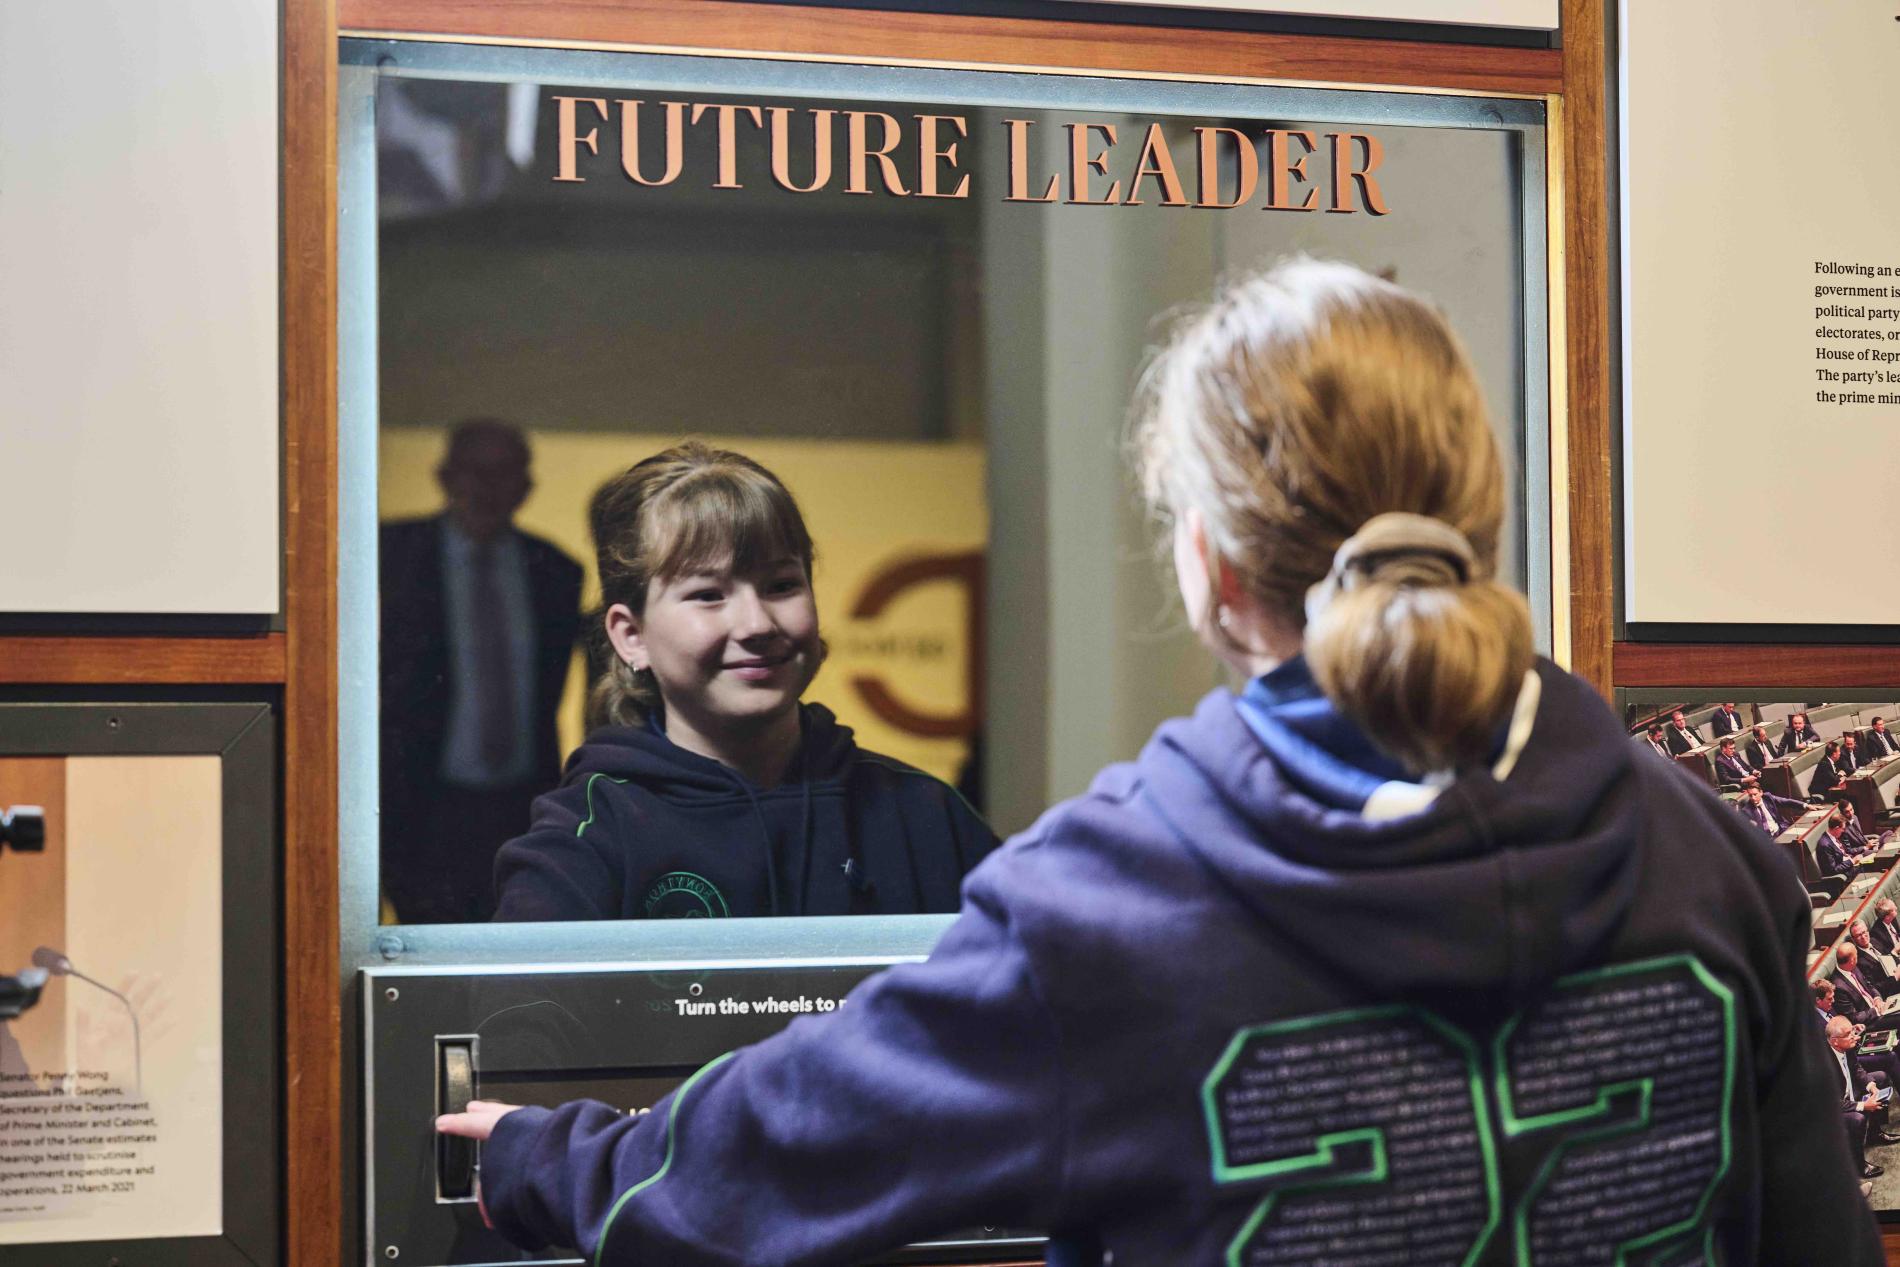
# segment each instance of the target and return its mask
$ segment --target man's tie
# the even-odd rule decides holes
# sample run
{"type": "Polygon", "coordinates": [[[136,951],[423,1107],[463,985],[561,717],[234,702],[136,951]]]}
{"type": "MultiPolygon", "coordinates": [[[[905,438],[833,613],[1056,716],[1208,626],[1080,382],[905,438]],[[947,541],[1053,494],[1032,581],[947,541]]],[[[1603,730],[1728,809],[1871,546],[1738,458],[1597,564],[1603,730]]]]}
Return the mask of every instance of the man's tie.
{"type": "Polygon", "coordinates": [[[476,542],[472,555],[473,571],[471,590],[475,615],[472,631],[476,669],[477,733],[482,760],[492,773],[507,767],[515,749],[514,686],[510,651],[494,541],[476,542]]]}

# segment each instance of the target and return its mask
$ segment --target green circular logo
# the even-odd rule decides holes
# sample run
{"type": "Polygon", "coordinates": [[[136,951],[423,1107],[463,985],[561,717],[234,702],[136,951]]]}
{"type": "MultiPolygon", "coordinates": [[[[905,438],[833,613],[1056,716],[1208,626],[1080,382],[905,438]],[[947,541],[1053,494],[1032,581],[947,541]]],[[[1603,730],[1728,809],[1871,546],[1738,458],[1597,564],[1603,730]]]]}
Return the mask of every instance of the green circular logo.
{"type": "Polygon", "coordinates": [[[726,901],[718,888],[703,877],[690,872],[674,871],[664,875],[650,888],[644,899],[645,913],[650,918],[722,918],[730,915],[726,901]]]}

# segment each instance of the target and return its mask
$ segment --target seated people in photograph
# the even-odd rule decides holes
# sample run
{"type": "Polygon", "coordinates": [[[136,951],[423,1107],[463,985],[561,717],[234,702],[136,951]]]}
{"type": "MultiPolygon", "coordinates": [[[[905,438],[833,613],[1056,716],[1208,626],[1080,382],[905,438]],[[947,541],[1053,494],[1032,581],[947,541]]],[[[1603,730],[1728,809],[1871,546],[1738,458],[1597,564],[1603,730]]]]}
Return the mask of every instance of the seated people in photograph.
{"type": "Polygon", "coordinates": [[[1740,734],[1746,724],[1734,703],[1723,703],[1710,720],[1711,733],[1717,737],[1740,734]]]}
{"type": "Polygon", "coordinates": [[[1855,918],[1849,926],[1849,938],[1855,948],[1863,978],[1881,995],[1900,994],[1900,963],[1873,945],[1869,928],[1864,921],[1855,918]]]}
{"type": "Polygon", "coordinates": [[[1870,1180],[1884,1174],[1884,1168],[1866,1160],[1866,1146],[1900,1143],[1900,1139],[1886,1131],[1887,1109],[1879,1094],[1880,1089],[1875,1080],[1867,1077],[1856,1054],[1860,1035],[1849,1021],[1838,1016],[1828,1021],[1825,1033],[1827,1042],[1833,1053],[1842,1080],[1841,1107],[1843,1122],[1863,1180],[1870,1180]]]}
{"type": "Polygon", "coordinates": [[[1758,724],[1752,728],[1749,739],[1743,750],[1747,762],[1751,769],[1758,771],[1777,758],[1774,747],[1768,736],[1766,727],[1758,724]]]}
{"type": "Polygon", "coordinates": [[[1651,723],[1647,728],[1646,733],[1641,742],[1652,751],[1665,760],[1673,761],[1673,756],[1664,738],[1663,727],[1660,723],[1651,723]]]}
{"type": "Polygon", "coordinates": [[[385,524],[380,533],[382,883],[401,923],[484,922],[494,914],[493,865],[498,847],[527,828],[532,799],[556,784],[561,769],[555,717],[579,625],[582,567],[550,542],[517,530],[512,520],[532,488],[530,445],[519,427],[497,419],[471,419],[454,426],[436,475],[447,504],[438,516],[385,524]]]}
{"type": "Polygon", "coordinates": [[[1879,848],[1879,840],[1867,837],[1860,827],[1857,814],[1851,801],[1844,796],[1835,800],[1835,810],[1843,819],[1845,824],[1843,837],[1851,853],[1870,854],[1879,848]]]}
{"type": "Polygon", "coordinates": [[[1842,776],[1850,776],[1856,773],[1864,763],[1859,758],[1857,737],[1851,733],[1845,733],[1839,741],[1840,747],[1836,759],[1837,767],[1842,776]]]}
{"type": "Polygon", "coordinates": [[[1836,948],[1836,967],[1832,977],[1835,987],[1833,1006],[1836,1015],[1844,1017],[1868,1031],[1892,1030],[1900,1026],[1900,998],[1881,994],[1860,972],[1858,951],[1852,943],[1843,943],[1836,948]]]}
{"type": "Polygon", "coordinates": [[[1805,803],[1764,792],[1757,779],[1749,778],[1741,783],[1744,794],[1736,807],[1743,817],[1772,836],[1777,835],[1797,820],[1808,807],[1805,803]]]}
{"type": "Polygon", "coordinates": [[[1669,727],[1664,732],[1670,752],[1675,755],[1680,755],[1706,743],[1697,728],[1689,724],[1683,711],[1677,710],[1672,713],[1669,727]]]}
{"type": "Polygon", "coordinates": [[[1724,737],[1720,742],[1713,764],[1718,785],[1739,785],[1754,773],[1737,752],[1736,743],[1733,737],[1724,737]]]}
{"type": "Polygon", "coordinates": [[[1865,757],[1867,761],[1877,761],[1889,756],[1900,754],[1900,744],[1888,730],[1883,716],[1875,716],[1872,720],[1870,729],[1868,733],[1865,757]]]}
{"type": "Polygon", "coordinates": [[[997,843],[991,830],[952,788],[917,769],[860,748],[828,709],[800,701],[825,656],[813,594],[813,544],[794,498],[774,475],[743,455],[688,442],[649,458],[619,476],[592,502],[607,639],[613,655],[590,712],[607,720],[569,760],[561,786],[536,802],[532,828],[502,848],[496,866],[500,921],[955,912],[962,878],[997,843]]]}
{"type": "Polygon", "coordinates": [[[1851,877],[1868,854],[1855,852],[1844,838],[1845,819],[1836,811],[1828,819],[1826,830],[1815,842],[1815,858],[1817,867],[1823,875],[1839,875],[1851,877]]]}
{"type": "Polygon", "coordinates": [[[1832,800],[1830,793],[1840,787],[1844,777],[1839,764],[1840,744],[1839,740],[1828,740],[1824,747],[1823,754],[1812,769],[1807,786],[1807,793],[1810,798],[1822,797],[1832,800]]]}
{"type": "Polygon", "coordinates": [[[1803,712],[1791,715],[1788,726],[1777,749],[1777,755],[1787,756],[1820,741],[1818,736],[1809,727],[1807,714],[1803,712]]]}
{"type": "Polygon", "coordinates": [[[1900,954],[1900,906],[1893,898],[1883,897],[1875,903],[1875,920],[1869,931],[1872,943],[1890,956],[1900,954]]]}

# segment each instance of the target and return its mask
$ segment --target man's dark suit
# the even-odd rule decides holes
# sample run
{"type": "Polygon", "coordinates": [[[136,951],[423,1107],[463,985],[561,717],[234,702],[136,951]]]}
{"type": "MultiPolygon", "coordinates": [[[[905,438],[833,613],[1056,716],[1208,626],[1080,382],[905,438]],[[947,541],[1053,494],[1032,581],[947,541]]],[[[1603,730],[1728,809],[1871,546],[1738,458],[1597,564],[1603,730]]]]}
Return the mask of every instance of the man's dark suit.
{"type": "MultiPolygon", "coordinates": [[[[1870,1031],[1890,1030],[1900,1026],[1900,1010],[1883,1015],[1876,1012],[1868,1001],[1849,984],[1844,974],[1837,970],[1832,976],[1836,986],[1833,1002],[1833,1012],[1870,1031]]],[[[1867,986],[1867,993],[1872,994],[1872,988],[1867,986]]]]}
{"type": "Polygon", "coordinates": [[[1664,727],[1664,738],[1672,754],[1680,755],[1703,745],[1704,741],[1694,727],[1686,725],[1681,729],[1676,728],[1672,722],[1664,727]]]}
{"type": "Polygon", "coordinates": [[[532,706],[524,719],[530,756],[528,776],[519,786],[466,793],[444,782],[441,771],[453,688],[453,651],[448,628],[448,598],[442,563],[444,520],[439,517],[386,524],[380,533],[382,882],[402,922],[481,922],[493,915],[492,858],[501,844],[526,830],[531,798],[556,786],[561,768],[555,716],[579,626],[580,565],[546,540],[517,533],[533,634],[532,706]]]}
{"type": "Polygon", "coordinates": [[[1866,751],[1865,761],[1874,761],[1894,754],[1900,750],[1892,733],[1888,731],[1876,731],[1869,729],[1863,733],[1862,740],[1866,751]]]}
{"type": "Polygon", "coordinates": [[[1840,751],[1836,760],[1837,768],[1842,775],[1850,776],[1856,772],[1863,763],[1858,758],[1856,754],[1843,747],[1840,751]]]}
{"type": "Polygon", "coordinates": [[[1866,1166],[1865,1148],[1869,1138],[1879,1142],[1886,1139],[1885,1130],[1888,1118],[1888,1106],[1884,1104],[1874,1108],[1864,1110],[1859,1107],[1865,1096],[1868,1082],[1892,1086],[1891,1077],[1884,1073],[1869,1076],[1855,1052],[1839,1052],[1830,1045],[1830,1069],[1838,1089],[1843,1122],[1857,1161],[1866,1166]],[[1846,1073],[1841,1072],[1844,1061],[1846,1073]]]}
{"type": "Polygon", "coordinates": [[[1713,763],[1718,784],[1737,784],[1752,776],[1752,771],[1738,754],[1718,752],[1713,763]]]}
{"type": "Polygon", "coordinates": [[[1765,742],[1750,738],[1743,749],[1746,760],[1751,768],[1758,771],[1777,758],[1771,741],[1765,742]]]}
{"type": "Polygon", "coordinates": [[[1830,832],[1825,832],[1815,841],[1815,860],[1818,871],[1823,875],[1837,874],[1851,877],[1855,870],[1855,864],[1848,858],[1842,845],[1830,832]]]}
{"type": "Polygon", "coordinates": [[[1900,994],[1900,983],[1882,967],[1878,959],[1866,951],[1862,951],[1857,960],[1857,970],[1862,978],[1875,993],[1884,997],[1889,995],[1900,994]]]}
{"type": "Polygon", "coordinates": [[[1711,733],[1718,739],[1726,735],[1739,733],[1743,729],[1745,724],[1739,712],[1731,714],[1725,710],[1717,710],[1710,720],[1711,733]]]}
{"type": "Polygon", "coordinates": [[[1809,796],[1819,796],[1824,795],[1841,781],[1841,772],[1833,759],[1824,754],[1813,767],[1807,787],[1809,796]]]}
{"type": "Polygon", "coordinates": [[[1801,802],[1797,802],[1764,793],[1759,809],[1744,798],[1737,803],[1737,809],[1745,820],[1755,824],[1770,835],[1777,835],[1796,820],[1806,808],[1801,802]]]}
{"type": "Polygon", "coordinates": [[[1877,919],[1870,927],[1870,937],[1874,945],[1889,955],[1894,955],[1896,946],[1900,944],[1900,928],[1882,919],[1877,919]]]}
{"type": "Polygon", "coordinates": [[[1784,733],[1776,749],[1777,755],[1788,755],[1820,741],[1819,737],[1811,728],[1802,730],[1798,733],[1790,726],[1784,733]]]}

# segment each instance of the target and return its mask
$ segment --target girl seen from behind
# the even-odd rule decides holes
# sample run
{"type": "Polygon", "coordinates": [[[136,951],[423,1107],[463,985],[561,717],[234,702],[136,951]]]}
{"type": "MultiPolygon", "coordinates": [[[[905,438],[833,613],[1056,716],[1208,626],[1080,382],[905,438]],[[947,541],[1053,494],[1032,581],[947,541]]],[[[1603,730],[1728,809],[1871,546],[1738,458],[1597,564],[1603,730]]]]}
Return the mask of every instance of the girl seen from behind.
{"type": "Polygon", "coordinates": [[[1142,753],[999,849],[966,883],[963,912],[926,963],[897,966],[856,990],[847,1006],[710,1065],[649,1116],[630,1121],[599,1103],[525,1110],[480,1103],[440,1127],[488,1140],[483,1176],[494,1224],[518,1242],[576,1245],[611,1263],[848,1263],[931,1233],[979,1223],[1047,1229],[1052,1263],[1605,1263],[1636,1254],[1746,1262],[1878,1262],[1879,1245],[1839,1123],[1839,1086],[1801,986],[1809,907],[1784,858],[1701,789],[1634,751],[1596,693],[1534,653],[1524,601],[1493,579],[1504,512],[1501,465],[1470,364],[1439,313],[1412,295],[1345,265],[1299,261],[1238,282],[1183,323],[1145,378],[1139,445],[1145,487],[1167,525],[1185,609],[1211,652],[1248,679],[1160,728],[1142,753]]]}

